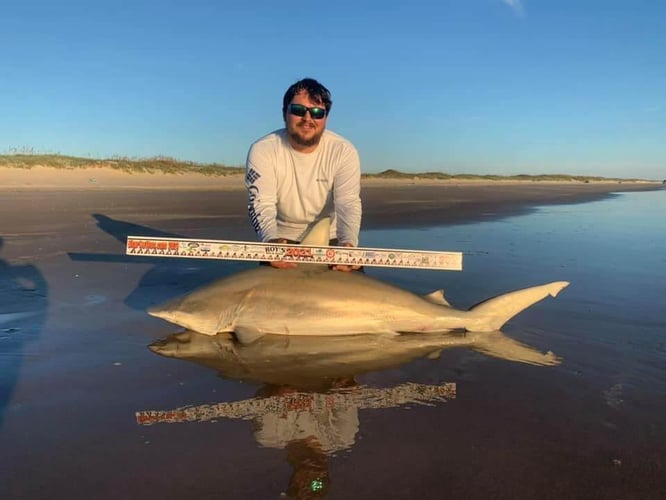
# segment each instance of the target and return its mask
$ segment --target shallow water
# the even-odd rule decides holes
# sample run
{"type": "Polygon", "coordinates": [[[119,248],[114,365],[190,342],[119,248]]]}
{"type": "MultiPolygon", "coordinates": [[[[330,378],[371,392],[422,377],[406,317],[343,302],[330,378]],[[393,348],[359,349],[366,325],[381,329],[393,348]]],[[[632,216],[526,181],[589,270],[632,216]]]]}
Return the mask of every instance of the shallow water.
{"type": "Polygon", "coordinates": [[[541,207],[529,215],[440,228],[364,231],[363,246],[433,249],[465,252],[463,273],[369,268],[368,273],[422,294],[442,287],[451,304],[462,309],[502,292],[556,280],[570,280],[570,287],[515,317],[502,329],[508,336],[543,351],[551,350],[563,359],[561,366],[533,366],[489,357],[466,348],[444,349],[436,360],[424,356],[433,350],[414,345],[397,357],[378,361],[372,350],[388,355],[390,346],[359,341],[358,350],[346,343],[333,345],[316,359],[328,378],[316,390],[290,387],[274,373],[299,372],[317,347],[272,345],[274,366],[267,369],[257,351],[235,351],[227,344],[195,336],[182,343],[178,360],[156,355],[146,347],[177,329],[145,314],[145,306],[186,291],[208,278],[246,266],[192,261],[65,261],[58,256],[35,267],[14,268],[16,274],[37,284],[21,291],[50,297],[32,321],[6,316],[2,328],[3,394],[0,427],[0,498],[278,498],[300,481],[309,492],[333,498],[661,498],[666,494],[666,326],[664,311],[666,292],[666,192],[628,193],[594,203],[541,207]],[[134,284],[126,289],[108,290],[99,275],[126,272],[134,284]],[[58,290],[39,282],[59,274],[64,286],[58,290]],[[356,378],[338,371],[341,365],[357,368],[356,378]]]}
{"type": "Polygon", "coordinates": [[[567,364],[590,368],[606,363],[618,379],[637,382],[649,374],[652,382],[644,389],[663,392],[666,388],[666,357],[666,225],[666,195],[658,192],[620,194],[611,199],[583,204],[541,207],[530,215],[497,221],[415,231],[379,231],[365,234],[364,244],[385,246],[396,240],[409,242],[414,248],[455,250],[464,252],[464,273],[443,273],[384,270],[375,273],[413,290],[442,288],[452,304],[465,308],[489,296],[513,289],[555,280],[568,280],[572,284],[554,300],[547,301],[526,311],[505,327],[505,331],[527,332],[541,330],[548,339],[547,346],[566,358],[567,364]]]}

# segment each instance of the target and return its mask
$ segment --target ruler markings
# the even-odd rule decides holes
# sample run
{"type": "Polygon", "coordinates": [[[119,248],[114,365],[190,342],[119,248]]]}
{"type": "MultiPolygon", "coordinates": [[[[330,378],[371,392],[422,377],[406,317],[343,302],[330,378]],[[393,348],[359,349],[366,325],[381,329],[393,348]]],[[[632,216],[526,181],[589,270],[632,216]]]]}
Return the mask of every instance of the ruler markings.
{"type": "Polygon", "coordinates": [[[127,236],[126,255],[154,257],[200,258],[213,259],[255,261],[280,261],[302,263],[330,264],[445,270],[462,270],[462,253],[420,250],[317,246],[220,240],[165,238],[134,236],[127,236]]]}

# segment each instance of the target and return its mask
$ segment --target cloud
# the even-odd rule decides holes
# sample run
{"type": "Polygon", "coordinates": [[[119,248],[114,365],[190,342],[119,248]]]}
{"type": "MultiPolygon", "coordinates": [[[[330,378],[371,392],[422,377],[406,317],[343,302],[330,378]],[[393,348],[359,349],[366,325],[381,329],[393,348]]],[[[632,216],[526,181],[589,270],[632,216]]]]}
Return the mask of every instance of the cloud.
{"type": "Polygon", "coordinates": [[[502,2],[509,6],[518,16],[524,16],[525,14],[524,8],[521,0],[502,0],[502,2]]]}

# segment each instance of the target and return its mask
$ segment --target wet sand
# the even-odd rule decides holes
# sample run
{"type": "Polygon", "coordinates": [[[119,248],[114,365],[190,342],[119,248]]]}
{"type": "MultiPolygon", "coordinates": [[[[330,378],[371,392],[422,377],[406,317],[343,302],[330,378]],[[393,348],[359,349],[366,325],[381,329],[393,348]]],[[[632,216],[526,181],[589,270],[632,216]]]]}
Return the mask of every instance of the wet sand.
{"type": "MultiPolygon", "coordinates": [[[[0,376],[0,498],[278,498],[290,475],[290,464],[283,451],[257,447],[242,419],[218,424],[183,424],[179,427],[136,425],[135,411],[173,408],[210,402],[247,400],[256,396],[257,385],[218,378],[198,365],[160,358],[145,347],[176,329],[144,313],[148,306],[229,273],[235,263],[129,258],[124,255],[125,236],[134,234],[253,240],[247,219],[242,178],[204,178],[190,176],[132,175],[99,170],[87,172],[15,171],[0,168],[0,294],[0,376]]],[[[570,408],[557,408],[542,390],[562,390],[544,371],[532,372],[504,395],[493,392],[504,380],[516,380],[513,364],[489,363],[471,376],[496,381],[490,386],[475,385],[469,373],[451,371],[448,376],[469,394],[475,394],[475,405],[462,408],[446,402],[447,412],[429,412],[417,408],[399,416],[392,410],[363,415],[361,427],[387,430],[382,441],[370,435],[356,443],[352,453],[332,458],[328,467],[337,484],[328,497],[386,498],[663,498],[664,461],[645,461],[629,441],[604,450],[603,461],[588,454],[599,452],[593,443],[582,444],[597,415],[578,414],[574,400],[570,408]],[[551,412],[577,419],[576,435],[564,435],[565,427],[548,419],[551,412]],[[417,443],[445,431],[448,439],[425,452],[417,443]],[[617,458],[624,447],[631,450],[629,464],[617,458]],[[525,456],[534,461],[524,478],[525,456]]],[[[581,203],[619,192],[660,189],[662,184],[604,183],[475,183],[364,181],[364,228],[427,226],[490,219],[520,213],[542,204],[581,203]]],[[[464,354],[452,354],[453,365],[464,366],[464,354]]]]}

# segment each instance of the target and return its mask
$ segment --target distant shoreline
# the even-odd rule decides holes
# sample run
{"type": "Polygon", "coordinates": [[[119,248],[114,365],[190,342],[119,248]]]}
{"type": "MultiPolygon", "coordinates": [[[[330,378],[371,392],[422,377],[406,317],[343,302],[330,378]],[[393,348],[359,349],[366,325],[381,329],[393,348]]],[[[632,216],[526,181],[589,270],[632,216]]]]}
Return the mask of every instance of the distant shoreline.
{"type": "MultiPolygon", "coordinates": [[[[0,166],[0,189],[24,190],[39,189],[157,189],[180,190],[242,190],[245,188],[243,174],[237,171],[220,175],[213,175],[189,171],[181,172],[134,172],[102,166],[98,167],[75,167],[71,168],[37,165],[28,168],[7,166],[0,166]]],[[[423,177],[416,174],[393,177],[377,176],[363,176],[362,185],[366,187],[385,186],[416,186],[513,185],[534,186],[555,185],[613,187],[619,187],[623,190],[632,187],[658,189],[663,183],[656,181],[628,180],[555,180],[540,180],[529,178],[523,180],[496,178],[458,178],[442,179],[423,177]]]]}
{"type": "MultiPolygon", "coordinates": [[[[207,217],[222,217],[237,230],[239,239],[253,238],[247,218],[247,195],[242,172],[224,176],[212,176],[194,173],[131,173],[109,168],[79,168],[61,169],[35,166],[31,168],[0,167],[0,191],[5,202],[0,209],[7,221],[21,225],[24,219],[37,216],[44,204],[52,210],[71,199],[87,200],[85,206],[95,206],[98,212],[103,213],[103,207],[132,207],[132,220],[140,221],[144,210],[149,206],[152,213],[160,205],[159,213],[175,217],[177,213],[198,214],[207,217]],[[20,199],[40,201],[22,209],[15,202],[20,199]]],[[[423,227],[489,220],[525,213],[537,206],[580,203],[597,200],[622,192],[661,190],[665,188],[660,182],[614,181],[531,181],[499,180],[455,180],[364,178],[362,182],[363,228],[423,227]]],[[[110,210],[107,215],[115,216],[110,210]]],[[[68,216],[62,212],[59,217],[68,216]]]]}

